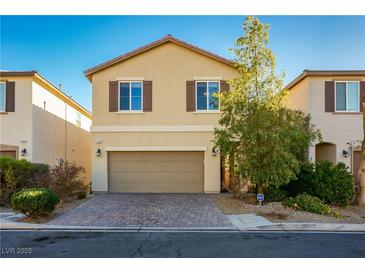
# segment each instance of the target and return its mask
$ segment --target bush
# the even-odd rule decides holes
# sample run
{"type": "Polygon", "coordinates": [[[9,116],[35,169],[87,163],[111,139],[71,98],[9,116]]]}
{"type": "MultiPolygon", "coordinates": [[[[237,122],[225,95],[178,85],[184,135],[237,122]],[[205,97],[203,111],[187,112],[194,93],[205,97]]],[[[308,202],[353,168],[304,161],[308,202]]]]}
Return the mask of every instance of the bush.
{"type": "Polygon", "coordinates": [[[300,194],[305,193],[315,196],[316,196],[314,192],[315,178],[315,164],[311,162],[307,161],[301,164],[299,172],[297,175],[297,178],[291,181],[286,185],[281,188],[286,191],[287,191],[288,196],[293,197],[294,197],[300,194]]]}
{"type": "Polygon", "coordinates": [[[337,217],[341,216],[340,215],[339,213],[333,210],[328,206],[326,205],[318,198],[305,193],[301,194],[300,194],[294,198],[291,197],[286,199],[282,202],[283,206],[297,210],[300,210],[314,213],[322,215],[331,215],[337,217]]]}
{"type": "Polygon", "coordinates": [[[55,207],[60,201],[57,195],[51,191],[45,188],[26,188],[22,190],[13,194],[11,200],[12,207],[15,211],[23,213],[28,216],[32,218],[37,218],[49,215],[55,208],[55,207]]]}
{"type": "Polygon", "coordinates": [[[354,185],[353,181],[354,179],[348,170],[345,164],[341,162],[334,166],[331,162],[327,161],[323,161],[316,164],[315,178],[315,182],[314,191],[317,197],[321,198],[325,203],[344,206],[349,204],[352,200],[355,194],[354,185]]]}
{"type": "Polygon", "coordinates": [[[284,190],[278,187],[274,186],[271,186],[267,188],[265,192],[265,200],[269,201],[270,202],[276,202],[284,200],[287,196],[287,192],[284,190]]]}
{"type": "Polygon", "coordinates": [[[25,160],[16,160],[12,158],[8,157],[0,157],[0,175],[1,179],[0,196],[0,203],[2,206],[6,206],[10,205],[10,199],[12,194],[17,191],[27,186],[30,181],[29,178],[32,165],[31,163],[25,160]]]}
{"type": "Polygon", "coordinates": [[[288,196],[293,197],[297,196],[299,194],[305,193],[319,198],[325,202],[325,203],[344,206],[349,204],[354,197],[355,193],[353,181],[353,177],[347,169],[345,164],[341,162],[335,165],[328,161],[321,161],[315,164],[308,162],[303,163],[297,178],[282,188],[284,190],[288,192],[288,196]]]}
{"type": "Polygon", "coordinates": [[[84,192],[86,195],[86,188],[87,188],[84,184],[84,179],[83,174],[86,170],[81,166],[72,162],[65,161],[65,162],[59,164],[51,168],[50,171],[51,181],[48,187],[53,191],[63,200],[70,198],[82,197],[84,192]]]}

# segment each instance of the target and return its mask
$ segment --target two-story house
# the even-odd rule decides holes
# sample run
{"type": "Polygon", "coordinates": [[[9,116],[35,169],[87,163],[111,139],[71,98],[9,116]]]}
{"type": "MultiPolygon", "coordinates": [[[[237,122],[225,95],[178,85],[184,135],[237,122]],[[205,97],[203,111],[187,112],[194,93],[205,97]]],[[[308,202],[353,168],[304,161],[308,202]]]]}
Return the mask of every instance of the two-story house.
{"type": "Polygon", "coordinates": [[[94,191],[123,192],[201,192],[212,193],[221,191],[221,173],[220,156],[213,148],[214,128],[218,123],[220,113],[219,104],[214,94],[220,91],[227,91],[229,87],[226,81],[239,75],[232,61],[168,35],[163,38],[85,71],[85,75],[92,83],[93,104],[92,139],[92,182],[94,191]]]}
{"type": "Polygon", "coordinates": [[[347,165],[352,173],[356,176],[360,161],[360,156],[361,142],[363,139],[363,132],[362,105],[365,101],[365,70],[355,71],[334,71],[312,70],[306,70],[285,87],[289,90],[289,96],[288,103],[289,107],[302,110],[305,114],[310,114],[312,123],[321,131],[323,139],[321,143],[315,144],[309,148],[309,159],[313,161],[328,160],[334,163],[343,162],[347,165]]]}
{"type": "Polygon", "coordinates": [[[35,71],[0,71],[0,156],[9,156],[18,159],[26,159],[32,162],[54,165],[64,160],[75,162],[86,169],[85,183],[90,182],[91,166],[91,137],[90,130],[92,114],[35,71]]]}

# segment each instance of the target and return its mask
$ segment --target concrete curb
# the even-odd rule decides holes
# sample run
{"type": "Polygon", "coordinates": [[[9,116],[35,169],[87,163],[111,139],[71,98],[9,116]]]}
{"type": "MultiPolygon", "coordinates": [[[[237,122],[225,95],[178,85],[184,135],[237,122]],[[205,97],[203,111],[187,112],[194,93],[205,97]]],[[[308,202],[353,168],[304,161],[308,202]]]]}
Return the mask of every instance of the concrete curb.
{"type": "Polygon", "coordinates": [[[350,231],[365,232],[365,224],[354,224],[332,223],[275,223],[271,225],[259,226],[246,227],[245,229],[240,229],[240,231],[326,231],[341,232],[350,231]]]}
{"type": "Polygon", "coordinates": [[[236,227],[232,226],[233,227],[160,227],[138,226],[110,227],[104,226],[63,226],[55,225],[37,224],[14,222],[2,222],[0,225],[0,230],[46,230],[83,231],[91,231],[89,230],[98,231],[159,231],[185,231],[183,232],[192,231],[239,231],[236,227]]]}

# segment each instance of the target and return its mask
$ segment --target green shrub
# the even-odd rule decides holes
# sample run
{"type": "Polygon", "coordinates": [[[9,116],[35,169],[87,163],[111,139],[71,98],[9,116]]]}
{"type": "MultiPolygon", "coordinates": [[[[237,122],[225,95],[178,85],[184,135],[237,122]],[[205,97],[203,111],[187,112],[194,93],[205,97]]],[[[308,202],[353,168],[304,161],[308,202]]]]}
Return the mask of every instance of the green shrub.
{"type": "Polygon", "coordinates": [[[15,211],[23,213],[28,216],[33,218],[37,218],[48,215],[53,212],[53,211],[60,200],[59,200],[58,196],[51,191],[46,188],[26,188],[22,190],[13,194],[11,198],[11,203],[12,207],[15,211]]]}
{"type": "Polygon", "coordinates": [[[271,202],[278,202],[284,200],[287,196],[287,192],[284,190],[278,187],[274,186],[271,186],[267,188],[265,192],[265,200],[271,202]]]}
{"type": "Polygon", "coordinates": [[[341,162],[335,165],[328,161],[320,161],[315,164],[308,162],[303,163],[298,174],[296,179],[292,181],[287,185],[282,187],[283,190],[287,191],[289,197],[294,197],[300,194],[305,193],[319,198],[326,203],[336,205],[342,205],[340,206],[348,205],[352,200],[355,194],[353,181],[353,177],[347,169],[345,164],[341,162]]]}
{"type": "Polygon", "coordinates": [[[29,177],[32,166],[30,162],[23,159],[21,160],[16,160],[12,158],[8,157],[0,157],[0,175],[1,179],[0,194],[0,203],[2,206],[6,206],[10,205],[10,199],[12,194],[17,191],[24,187],[28,186],[29,181],[29,177]]]}
{"type": "Polygon", "coordinates": [[[355,194],[353,177],[348,170],[345,164],[341,162],[335,165],[328,161],[323,161],[316,164],[315,178],[315,182],[314,191],[316,196],[322,199],[325,203],[344,206],[349,204],[352,200],[355,194]]]}
{"type": "Polygon", "coordinates": [[[301,194],[300,194],[294,198],[291,197],[286,199],[282,202],[283,206],[297,210],[300,210],[314,213],[322,215],[331,215],[336,217],[340,217],[339,213],[333,210],[328,206],[326,205],[318,198],[305,193],[301,194]]]}
{"type": "Polygon", "coordinates": [[[37,187],[46,187],[49,182],[49,166],[44,164],[39,164],[31,163],[24,159],[18,160],[8,157],[0,157],[0,175],[1,179],[0,196],[0,205],[5,206],[10,206],[10,201],[12,194],[24,188],[37,187]]]}
{"type": "Polygon", "coordinates": [[[306,193],[311,195],[316,196],[314,192],[315,178],[315,164],[311,162],[307,161],[306,161],[301,164],[299,173],[297,174],[297,178],[289,182],[289,184],[282,186],[283,190],[287,191],[288,196],[293,197],[297,196],[299,194],[306,193]]]}

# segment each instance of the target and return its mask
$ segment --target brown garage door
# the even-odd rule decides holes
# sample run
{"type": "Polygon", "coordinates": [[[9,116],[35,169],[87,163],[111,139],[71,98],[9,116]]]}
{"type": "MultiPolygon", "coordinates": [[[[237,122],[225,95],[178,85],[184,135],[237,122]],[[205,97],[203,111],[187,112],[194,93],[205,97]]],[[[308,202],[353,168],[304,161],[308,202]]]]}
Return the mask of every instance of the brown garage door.
{"type": "Polygon", "coordinates": [[[151,192],[166,193],[170,192],[191,193],[199,193],[204,191],[204,152],[108,152],[108,159],[109,192],[151,192]]]}
{"type": "Polygon", "coordinates": [[[10,157],[16,159],[16,151],[0,151],[0,157],[10,157]]]}

